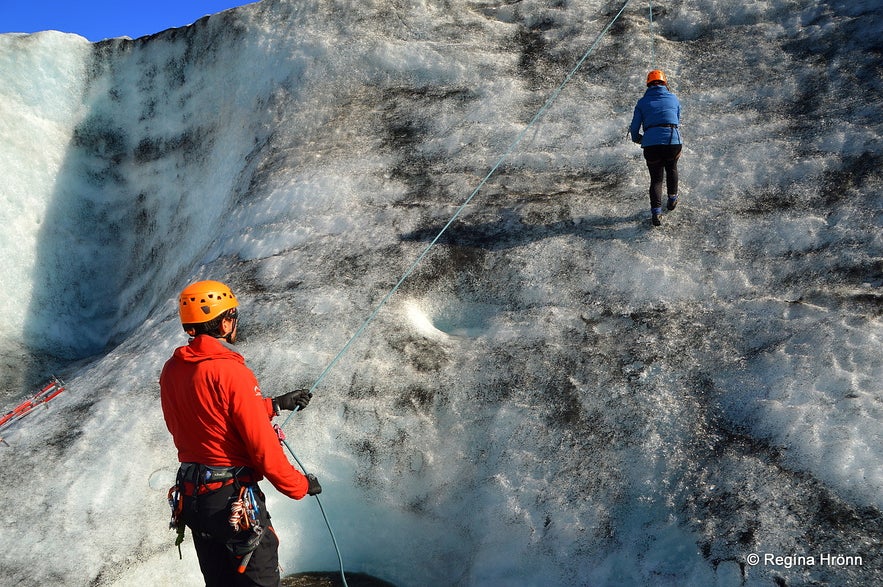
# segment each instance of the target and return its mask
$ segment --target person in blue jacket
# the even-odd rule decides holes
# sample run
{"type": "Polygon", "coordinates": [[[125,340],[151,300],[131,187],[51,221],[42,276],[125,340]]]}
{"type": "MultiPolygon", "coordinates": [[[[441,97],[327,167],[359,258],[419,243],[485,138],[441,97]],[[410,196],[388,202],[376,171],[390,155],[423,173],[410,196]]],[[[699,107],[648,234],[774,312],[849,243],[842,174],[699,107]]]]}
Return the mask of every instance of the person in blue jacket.
{"type": "Polygon", "coordinates": [[[637,102],[630,128],[632,141],[641,145],[644,157],[650,173],[650,185],[649,192],[653,226],[661,225],[663,184],[665,184],[667,196],[667,210],[674,210],[678,200],[678,174],[677,163],[681,154],[682,142],[679,129],[681,114],[680,101],[668,88],[666,76],[662,70],[652,70],[647,77],[647,89],[642,98],[637,102]],[[643,135],[640,131],[643,126],[643,135]]]}

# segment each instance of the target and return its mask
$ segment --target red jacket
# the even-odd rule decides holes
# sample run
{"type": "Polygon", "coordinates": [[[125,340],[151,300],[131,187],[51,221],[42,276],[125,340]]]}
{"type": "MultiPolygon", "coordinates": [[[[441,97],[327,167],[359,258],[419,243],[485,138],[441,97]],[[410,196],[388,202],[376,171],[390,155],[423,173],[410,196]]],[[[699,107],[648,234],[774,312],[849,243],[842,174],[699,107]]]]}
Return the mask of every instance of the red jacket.
{"type": "Polygon", "coordinates": [[[308,491],[308,480],[287,459],[271,422],[274,412],[271,399],[263,397],[255,375],[245,364],[244,358],[211,336],[199,335],[190,341],[189,345],[177,348],[165,365],[160,376],[161,403],[167,427],[172,434],[180,462],[192,462],[216,467],[245,466],[251,468],[260,478],[265,477],[282,493],[294,499],[302,499],[308,491]]]}

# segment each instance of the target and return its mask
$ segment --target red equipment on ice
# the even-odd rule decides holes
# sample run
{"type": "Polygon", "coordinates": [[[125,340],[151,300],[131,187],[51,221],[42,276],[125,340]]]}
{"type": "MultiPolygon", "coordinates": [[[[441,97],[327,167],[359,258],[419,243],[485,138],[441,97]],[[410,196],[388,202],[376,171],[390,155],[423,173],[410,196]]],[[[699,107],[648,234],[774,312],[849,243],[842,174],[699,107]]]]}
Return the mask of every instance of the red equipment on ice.
{"type": "Polygon", "coordinates": [[[4,442],[1,434],[16,422],[23,418],[40,405],[47,403],[66,390],[64,384],[59,378],[53,376],[41,389],[32,396],[26,399],[12,410],[1,417],[0,418],[0,442],[4,442]]]}

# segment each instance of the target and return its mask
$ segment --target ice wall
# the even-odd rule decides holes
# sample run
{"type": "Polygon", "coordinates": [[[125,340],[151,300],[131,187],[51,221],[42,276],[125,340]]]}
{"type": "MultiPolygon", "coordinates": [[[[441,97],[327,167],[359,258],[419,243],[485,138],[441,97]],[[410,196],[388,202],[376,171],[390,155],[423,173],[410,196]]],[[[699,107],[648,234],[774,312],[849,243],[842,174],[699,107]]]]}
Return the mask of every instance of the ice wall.
{"type": "MultiPolygon", "coordinates": [[[[649,66],[646,7],[631,8],[478,197],[322,383],[310,408],[290,422],[288,435],[303,461],[323,480],[324,498],[348,567],[403,585],[662,585],[871,584],[880,580],[880,359],[881,210],[879,94],[880,10],[874,3],[756,2],[656,2],[654,52],[685,106],[682,202],[657,231],[647,224],[646,168],[624,132],[649,66]],[[749,564],[756,553],[805,557],[800,564],[749,564]],[[862,564],[807,564],[825,552],[860,557],[862,564]]],[[[176,322],[173,294],[192,279],[213,278],[229,281],[243,301],[243,352],[268,394],[311,385],[520,132],[621,6],[607,2],[541,3],[263,2],[150,37],[90,44],[70,35],[0,36],[2,158],[11,170],[2,247],[11,280],[3,311],[7,393],[20,393],[49,368],[61,370],[69,391],[7,436],[5,500],[18,503],[14,530],[1,539],[3,577],[19,584],[200,584],[190,541],[180,562],[166,526],[165,491],[172,480],[176,458],[158,406],[157,372],[183,336],[176,322]]],[[[337,562],[314,504],[290,502],[270,492],[286,571],[332,569],[337,562]]]]}

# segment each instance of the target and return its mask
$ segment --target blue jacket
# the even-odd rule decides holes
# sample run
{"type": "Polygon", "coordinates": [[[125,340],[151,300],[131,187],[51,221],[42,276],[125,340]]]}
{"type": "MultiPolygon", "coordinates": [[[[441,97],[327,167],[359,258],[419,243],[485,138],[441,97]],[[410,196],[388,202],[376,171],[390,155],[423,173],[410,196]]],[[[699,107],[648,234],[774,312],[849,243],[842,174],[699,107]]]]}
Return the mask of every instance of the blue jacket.
{"type": "Polygon", "coordinates": [[[637,102],[630,128],[630,132],[633,142],[640,142],[642,147],[657,145],[682,144],[679,129],[661,125],[680,125],[680,104],[678,98],[663,85],[656,85],[648,87],[643,97],[637,102]],[[639,131],[642,126],[644,130],[643,139],[639,139],[639,131]]]}

